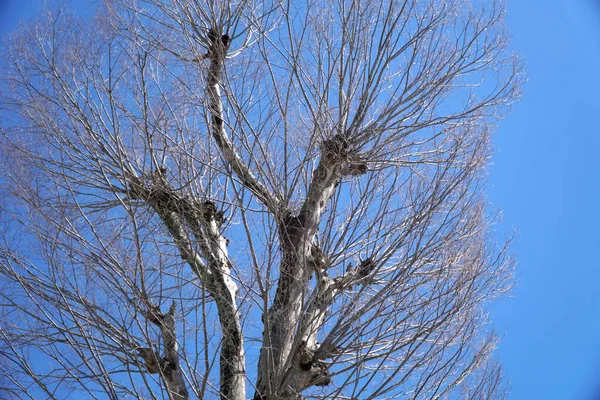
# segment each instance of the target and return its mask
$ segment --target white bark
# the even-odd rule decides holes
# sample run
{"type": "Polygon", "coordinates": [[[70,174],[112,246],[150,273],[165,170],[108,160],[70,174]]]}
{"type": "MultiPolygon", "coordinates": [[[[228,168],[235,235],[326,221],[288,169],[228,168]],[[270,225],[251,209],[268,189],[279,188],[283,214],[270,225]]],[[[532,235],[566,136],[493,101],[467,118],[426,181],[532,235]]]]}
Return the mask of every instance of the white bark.
{"type": "MultiPolygon", "coordinates": [[[[142,200],[148,202],[162,219],[180,250],[182,258],[186,260],[211,295],[217,305],[222,334],[220,365],[220,376],[221,398],[230,400],[245,399],[245,357],[239,311],[236,304],[237,286],[231,277],[230,262],[227,247],[227,240],[220,232],[223,217],[211,201],[202,202],[177,195],[163,177],[159,174],[143,181],[136,177],[131,177],[132,184],[130,190],[131,197],[135,200],[142,200]],[[202,256],[207,262],[206,266],[201,260],[200,255],[193,250],[192,237],[187,235],[184,224],[188,225],[194,238],[200,245],[202,256]]],[[[182,381],[174,383],[178,389],[182,381]]],[[[173,336],[171,343],[176,343],[173,336]]]]}
{"type": "Polygon", "coordinates": [[[349,0],[312,2],[111,0],[92,28],[63,13],[51,14],[18,33],[7,48],[0,79],[0,180],[6,204],[0,204],[0,312],[1,367],[18,388],[39,388],[40,397],[51,397],[67,384],[84,397],[134,398],[167,396],[175,400],[191,398],[254,399],[349,398],[389,398],[502,397],[500,370],[488,361],[495,343],[483,311],[485,303],[507,291],[513,261],[485,235],[491,223],[481,185],[490,151],[490,125],[518,95],[519,63],[506,55],[501,5],[494,0],[478,11],[473,2],[418,0],[378,3],[349,0]],[[40,352],[51,371],[37,367],[26,354],[40,352]]]}
{"type": "Polygon", "coordinates": [[[332,302],[335,292],[331,290],[331,280],[327,275],[327,266],[315,260],[315,248],[313,243],[325,208],[333,193],[343,176],[344,168],[349,163],[354,152],[344,134],[337,134],[322,144],[320,161],[313,174],[306,198],[297,217],[288,215],[279,222],[278,226],[281,243],[282,258],[280,277],[272,307],[269,310],[264,342],[259,363],[259,375],[255,399],[288,398],[295,398],[306,388],[328,382],[326,367],[312,356],[316,350],[316,334],[321,327],[322,321],[332,302]],[[304,317],[302,309],[309,280],[314,271],[318,280],[315,299],[304,317]],[[305,325],[299,325],[303,317],[305,325]]]}

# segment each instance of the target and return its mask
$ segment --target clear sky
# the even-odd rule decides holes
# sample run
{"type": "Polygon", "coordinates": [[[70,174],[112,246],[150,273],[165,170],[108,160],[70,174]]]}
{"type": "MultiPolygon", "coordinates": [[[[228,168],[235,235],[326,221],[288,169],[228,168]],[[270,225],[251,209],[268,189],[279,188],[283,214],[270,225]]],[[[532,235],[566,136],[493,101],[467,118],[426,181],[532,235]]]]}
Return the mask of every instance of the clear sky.
{"type": "Polygon", "coordinates": [[[600,129],[598,123],[600,115],[600,2],[589,0],[508,0],[508,23],[512,36],[512,47],[524,56],[529,83],[525,86],[523,99],[501,125],[495,139],[495,148],[489,193],[492,200],[505,214],[503,229],[517,228],[519,239],[515,249],[519,262],[519,282],[512,298],[497,307],[496,322],[507,334],[500,345],[499,356],[512,380],[512,399],[600,400],[600,180],[600,129]]]}
{"type": "MultiPolygon", "coordinates": [[[[519,261],[517,286],[512,297],[493,308],[497,328],[506,334],[497,354],[512,382],[512,400],[600,400],[600,166],[600,129],[598,123],[600,112],[600,0],[507,0],[513,49],[524,56],[528,78],[523,98],[501,124],[495,138],[495,150],[488,193],[495,206],[503,211],[504,220],[498,235],[517,229],[519,241],[513,249],[519,261]]],[[[34,14],[40,9],[43,0],[0,0],[0,33],[14,28],[18,19],[34,14]]]]}

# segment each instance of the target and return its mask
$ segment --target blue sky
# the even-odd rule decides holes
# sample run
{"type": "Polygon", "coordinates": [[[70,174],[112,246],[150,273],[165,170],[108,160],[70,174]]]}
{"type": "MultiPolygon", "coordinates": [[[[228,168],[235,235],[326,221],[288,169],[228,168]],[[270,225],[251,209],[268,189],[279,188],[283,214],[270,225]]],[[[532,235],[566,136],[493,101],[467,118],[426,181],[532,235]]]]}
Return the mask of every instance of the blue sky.
{"type": "Polygon", "coordinates": [[[600,201],[599,134],[600,100],[597,95],[600,85],[600,2],[581,0],[528,1],[508,0],[508,23],[512,37],[512,47],[524,56],[529,81],[525,87],[523,99],[501,125],[495,140],[496,149],[491,174],[489,194],[496,206],[502,209],[505,217],[503,229],[517,228],[519,239],[515,249],[519,262],[519,281],[513,298],[497,306],[497,327],[505,328],[506,336],[499,349],[499,356],[513,382],[512,399],[600,400],[600,233],[600,201]]]}
{"type": "MultiPolygon", "coordinates": [[[[488,193],[495,206],[503,211],[504,221],[497,234],[502,235],[517,229],[519,241],[513,249],[519,261],[518,283],[512,298],[494,306],[493,312],[497,327],[506,334],[497,354],[512,382],[511,400],[600,400],[600,254],[600,169],[598,165],[600,146],[600,100],[597,94],[600,90],[600,0],[508,0],[508,24],[512,38],[512,48],[524,57],[528,78],[523,98],[501,124],[495,137],[495,149],[488,193]]],[[[0,33],[15,28],[18,19],[36,13],[42,4],[42,0],[0,0],[0,33]]]]}

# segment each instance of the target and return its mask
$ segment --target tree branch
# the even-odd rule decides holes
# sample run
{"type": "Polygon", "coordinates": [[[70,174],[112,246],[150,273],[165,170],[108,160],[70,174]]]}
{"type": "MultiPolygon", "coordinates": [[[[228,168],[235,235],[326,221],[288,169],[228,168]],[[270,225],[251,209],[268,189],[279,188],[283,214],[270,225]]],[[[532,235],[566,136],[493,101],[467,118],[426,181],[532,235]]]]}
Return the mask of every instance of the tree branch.
{"type": "Polygon", "coordinates": [[[328,381],[323,377],[328,374],[321,364],[307,369],[300,361],[297,349],[302,348],[313,353],[316,349],[316,334],[335,295],[335,290],[332,285],[333,281],[327,275],[322,253],[313,243],[324,210],[336,187],[344,175],[354,175],[365,173],[367,169],[366,164],[361,162],[352,149],[345,135],[338,133],[330,139],[324,141],[321,147],[321,159],[314,172],[306,198],[297,217],[289,215],[282,219],[279,224],[283,257],[277,289],[273,304],[268,313],[268,334],[264,341],[259,370],[258,388],[255,395],[255,399],[265,398],[265,380],[279,381],[278,396],[293,396],[308,387],[328,381]],[[317,274],[318,282],[314,301],[309,308],[308,314],[302,317],[302,307],[312,270],[317,274]],[[272,370],[275,376],[265,377],[260,374],[265,368],[267,358],[275,361],[272,370]],[[300,336],[295,334],[301,332],[300,336]]]}
{"type": "Polygon", "coordinates": [[[166,384],[170,400],[187,400],[189,397],[182,371],[179,364],[178,346],[176,337],[174,316],[175,310],[175,302],[173,302],[168,312],[164,313],[160,312],[158,306],[150,305],[149,309],[146,313],[146,318],[160,328],[162,336],[164,349],[164,357],[160,358],[153,349],[143,348],[138,349],[138,354],[145,360],[147,371],[152,374],[155,373],[160,373],[166,384]]]}
{"type": "Polygon", "coordinates": [[[261,183],[242,159],[234,147],[226,131],[223,116],[223,104],[221,98],[220,81],[224,65],[224,61],[230,42],[229,36],[225,34],[221,36],[221,40],[212,28],[209,32],[209,40],[211,44],[206,57],[210,59],[210,63],[208,75],[207,91],[209,102],[208,107],[212,118],[211,125],[212,134],[218,146],[225,161],[229,164],[244,186],[248,188],[274,215],[279,211],[280,201],[261,183]]]}
{"type": "Polygon", "coordinates": [[[207,201],[202,202],[176,194],[166,181],[164,171],[160,171],[144,181],[136,177],[131,179],[130,196],[134,199],[144,200],[151,205],[166,225],[181,253],[183,259],[187,261],[205,286],[217,305],[223,338],[221,350],[220,374],[221,384],[221,398],[232,400],[245,399],[245,359],[240,317],[236,304],[237,284],[231,279],[230,264],[227,248],[227,240],[220,232],[223,216],[214,203],[207,201]],[[203,256],[207,261],[207,266],[203,263],[193,246],[184,224],[188,226],[199,245],[203,256]]]}

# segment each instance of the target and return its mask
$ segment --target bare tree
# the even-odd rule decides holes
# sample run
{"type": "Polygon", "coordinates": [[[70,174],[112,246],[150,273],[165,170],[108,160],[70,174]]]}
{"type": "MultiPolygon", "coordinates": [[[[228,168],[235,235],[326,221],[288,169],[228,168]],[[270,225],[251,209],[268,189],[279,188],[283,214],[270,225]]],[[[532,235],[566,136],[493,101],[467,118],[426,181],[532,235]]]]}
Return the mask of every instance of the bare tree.
{"type": "Polygon", "coordinates": [[[214,1],[110,0],[88,21],[58,7],[21,27],[8,38],[2,60],[0,107],[2,186],[0,262],[0,347],[3,375],[0,383],[8,398],[63,398],[73,393],[87,398],[169,398],[276,399],[331,398],[341,399],[438,398],[502,399],[505,384],[491,355],[497,341],[487,319],[486,304],[509,289],[513,265],[505,243],[495,244],[489,233],[495,220],[482,193],[493,126],[516,98],[522,81],[517,58],[507,53],[502,4],[497,1],[437,0],[374,1],[352,0],[289,2],[262,0],[214,1]]]}

